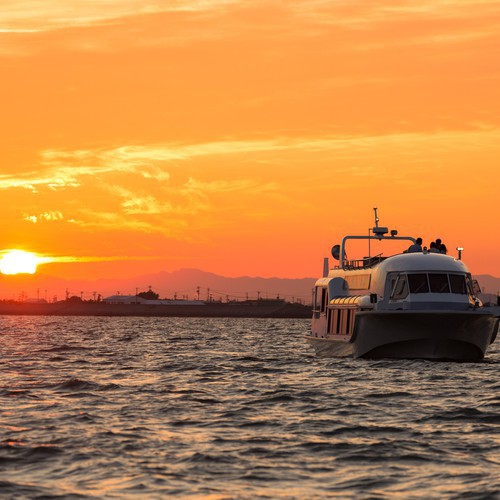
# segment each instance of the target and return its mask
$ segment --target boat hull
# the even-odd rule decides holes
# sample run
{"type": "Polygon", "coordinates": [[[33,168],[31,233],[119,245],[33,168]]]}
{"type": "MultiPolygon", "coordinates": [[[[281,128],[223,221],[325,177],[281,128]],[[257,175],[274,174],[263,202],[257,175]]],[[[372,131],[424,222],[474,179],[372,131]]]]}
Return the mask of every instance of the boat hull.
{"type": "Polygon", "coordinates": [[[336,357],[346,357],[422,359],[460,361],[480,361],[484,356],[488,347],[495,339],[499,320],[489,313],[482,311],[397,311],[379,312],[369,311],[357,312],[353,335],[342,339],[335,337],[317,338],[311,336],[307,338],[319,356],[336,357]]]}

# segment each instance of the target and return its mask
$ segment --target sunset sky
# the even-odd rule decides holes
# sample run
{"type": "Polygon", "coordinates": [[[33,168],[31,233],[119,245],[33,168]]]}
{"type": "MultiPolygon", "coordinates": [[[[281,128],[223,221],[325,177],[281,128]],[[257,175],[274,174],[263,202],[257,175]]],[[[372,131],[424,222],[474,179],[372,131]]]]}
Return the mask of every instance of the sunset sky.
{"type": "Polygon", "coordinates": [[[464,247],[463,258],[473,273],[500,276],[499,169],[500,155],[500,3],[496,0],[341,1],[331,0],[105,0],[3,0],[0,9],[0,188],[3,212],[0,222],[0,248],[32,251],[53,261],[43,265],[44,273],[71,279],[127,276],[192,267],[228,276],[313,277],[322,274],[322,259],[345,233],[365,233],[373,224],[373,206],[377,206],[382,224],[429,242],[440,236],[454,255],[456,246],[464,247]]]}

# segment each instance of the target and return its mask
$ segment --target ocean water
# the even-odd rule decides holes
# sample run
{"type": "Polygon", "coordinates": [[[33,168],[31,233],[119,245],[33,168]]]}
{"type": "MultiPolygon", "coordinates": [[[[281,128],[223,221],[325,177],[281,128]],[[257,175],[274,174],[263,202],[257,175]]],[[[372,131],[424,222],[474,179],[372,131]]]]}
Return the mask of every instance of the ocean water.
{"type": "Polygon", "coordinates": [[[391,498],[418,499],[438,498],[479,499],[500,498],[500,350],[496,342],[483,362],[462,364],[424,361],[328,359],[316,357],[303,338],[309,327],[309,320],[55,317],[26,317],[4,316],[0,320],[0,497],[9,499],[94,498],[322,499],[327,498],[379,499],[391,498]]]}

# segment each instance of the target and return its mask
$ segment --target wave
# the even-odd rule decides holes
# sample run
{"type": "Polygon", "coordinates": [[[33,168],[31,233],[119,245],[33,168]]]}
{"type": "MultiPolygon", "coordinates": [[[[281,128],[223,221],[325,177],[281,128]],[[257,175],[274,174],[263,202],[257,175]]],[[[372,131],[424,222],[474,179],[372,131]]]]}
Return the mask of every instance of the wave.
{"type": "Polygon", "coordinates": [[[48,348],[35,350],[37,351],[34,352],[41,353],[52,353],[56,352],[58,353],[62,352],[81,351],[92,351],[93,349],[94,348],[78,345],[80,346],[74,346],[66,344],[61,345],[48,348]]]}
{"type": "Polygon", "coordinates": [[[60,391],[107,391],[116,390],[121,388],[121,386],[115,383],[101,384],[72,377],[66,381],[52,385],[53,388],[60,391]]]}
{"type": "Polygon", "coordinates": [[[484,423],[495,424],[500,423],[500,414],[491,412],[482,411],[476,408],[463,408],[457,409],[437,412],[432,415],[420,419],[421,422],[426,421],[459,421],[477,423],[484,423]]]}

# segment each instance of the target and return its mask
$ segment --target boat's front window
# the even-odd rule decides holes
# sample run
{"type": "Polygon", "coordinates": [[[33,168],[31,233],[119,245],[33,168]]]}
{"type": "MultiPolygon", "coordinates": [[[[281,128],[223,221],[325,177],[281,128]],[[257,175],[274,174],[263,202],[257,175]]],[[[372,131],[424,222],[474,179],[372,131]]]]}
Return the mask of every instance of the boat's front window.
{"type": "Polygon", "coordinates": [[[402,274],[397,277],[397,279],[391,295],[391,299],[397,300],[404,299],[408,294],[408,284],[407,279],[405,274],[402,274]]]}
{"type": "Polygon", "coordinates": [[[410,293],[429,293],[429,287],[427,279],[427,274],[421,273],[423,274],[409,274],[408,276],[410,293]]]}
{"type": "Polygon", "coordinates": [[[391,300],[400,300],[406,298],[408,294],[437,293],[443,294],[447,293],[467,295],[473,293],[471,280],[469,275],[438,273],[424,273],[396,274],[391,273],[389,280],[391,288],[391,300]]]}
{"type": "Polygon", "coordinates": [[[451,288],[451,293],[463,294],[467,294],[468,293],[466,280],[464,275],[456,275],[450,274],[449,276],[451,288]]]}
{"type": "Polygon", "coordinates": [[[450,287],[448,281],[448,275],[446,274],[430,273],[429,276],[430,290],[434,293],[450,293],[450,287]]]}

